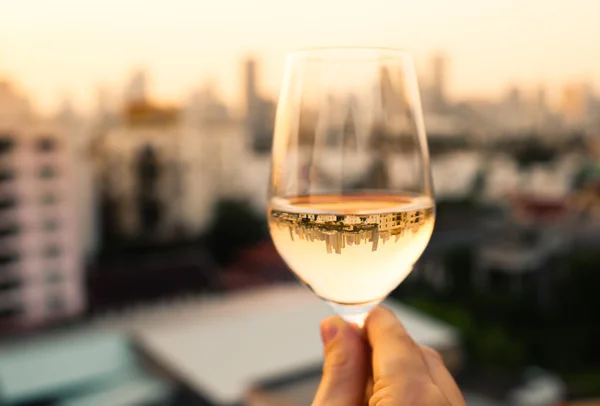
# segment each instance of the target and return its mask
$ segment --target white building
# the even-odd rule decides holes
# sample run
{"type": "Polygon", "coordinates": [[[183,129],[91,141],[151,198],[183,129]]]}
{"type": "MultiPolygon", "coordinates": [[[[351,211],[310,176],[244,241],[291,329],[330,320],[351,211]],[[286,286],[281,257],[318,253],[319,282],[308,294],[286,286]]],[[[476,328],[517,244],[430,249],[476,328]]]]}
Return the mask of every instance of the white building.
{"type": "Polygon", "coordinates": [[[142,234],[158,238],[172,238],[181,232],[189,234],[198,234],[206,228],[217,196],[216,190],[217,184],[213,174],[214,168],[211,148],[198,129],[184,124],[177,120],[166,119],[152,123],[127,123],[110,131],[102,137],[99,149],[98,172],[101,177],[103,193],[114,205],[116,220],[115,226],[119,234],[132,237],[142,234]]]}
{"type": "Polygon", "coordinates": [[[336,221],[337,216],[335,215],[322,214],[317,216],[316,223],[321,224],[327,222],[332,222],[336,221]]]}
{"type": "Polygon", "coordinates": [[[0,110],[3,114],[0,118],[0,324],[22,326],[73,316],[81,312],[85,305],[82,273],[83,269],[82,252],[79,242],[78,235],[73,177],[74,168],[68,131],[57,124],[36,122],[29,113],[26,101],[5,83],[0,88],[0,110]]]}
{"type": "MultiPolygon", "coordinates": [[[[226,106],[219,98],[212,83],[194,93],[183,108],[159,106],[149,101],[145,77],[137,73],[125,94],[125,107],[120,124],[113,127],[96,139],[94,150],[96,168],[102,196],[111,207],[111,230],[124,237],[148,237],[158,239],[167,239],[201,234],[210,224],[215,203],[220,199],[235,199],[246,200],[259,212],[265,213],[270,163],[270,156],[257,156],[251,152],[251,140],[247,133],[248,123],[232,118],[226,106]]],[[[249,64],[248,99],[256,98],[252,64],[249,64]]]]}
{"type": "Polygon", "coordinates": [[[232,118],[226,106],[217,95],[213,87],[209,85],[193,94],[182,118],[185,123],[199,132],[206,150],[211,153],[202,155],[202,159],[208,159],[211,172],[211,177],[215,184],[215,190],[220,197],[231,198],[245,197],[255,189],[253,185],[249,185],[247,178],[253,174],[253,157],[250,151],[250,144],[246,132],[246,127],[244,123],[232,118]]]}

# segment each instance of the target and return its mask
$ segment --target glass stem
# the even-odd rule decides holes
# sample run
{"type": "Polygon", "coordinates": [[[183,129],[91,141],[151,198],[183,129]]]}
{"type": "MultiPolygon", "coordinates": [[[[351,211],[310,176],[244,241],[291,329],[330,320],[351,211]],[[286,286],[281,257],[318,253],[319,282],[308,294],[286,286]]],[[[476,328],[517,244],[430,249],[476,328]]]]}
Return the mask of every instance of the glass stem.
{"type": "Polygon", "coordinates": [[[376,301],[357,305],[345,305],[332,302],[328,302],[335,312],[338,315],[342,318],[347,322],[355,325],[362,330],[366,319],[370,311],[378,305],[379,305],[380,301],[376,301]]]}

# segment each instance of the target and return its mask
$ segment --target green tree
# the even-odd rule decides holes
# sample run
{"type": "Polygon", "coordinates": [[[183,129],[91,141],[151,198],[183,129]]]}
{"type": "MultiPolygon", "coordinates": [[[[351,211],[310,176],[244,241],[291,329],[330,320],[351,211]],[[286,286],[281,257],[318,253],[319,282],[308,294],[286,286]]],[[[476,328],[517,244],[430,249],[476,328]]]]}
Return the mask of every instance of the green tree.
{"type": "Polygon", "coordinates": [[[521,368],[527,363],[525,347],[522,342],[511,335],[506,328],[499,326],[492,326],[481,331],[471,342],[473,346],[473,358],[479,363],[496,367],[511,368],[521,368]]]}
{"type": "Polygon", "coordinates": [[[443,264],[447,273],[451,277],[452,283],[452,289],[453,297],[459,300],[463,298],[466,293],[470,291],[470,276],[473,271],[475,260],[474,251],[472,247],[468,246],[458,246],[447,251],[443,258],[443,264]]]}
{"type": "Polygon", "coordinates": [[[226,264],[232,262],[236,257],[240,249],[253,244],[267,237],[268,234],[265,219],[258,215],[247,202],[234,200],[222,200],[216,206],[214,220],[206,235],[206,240],[207,246],[217,261],[222,264],[226,264]]]}

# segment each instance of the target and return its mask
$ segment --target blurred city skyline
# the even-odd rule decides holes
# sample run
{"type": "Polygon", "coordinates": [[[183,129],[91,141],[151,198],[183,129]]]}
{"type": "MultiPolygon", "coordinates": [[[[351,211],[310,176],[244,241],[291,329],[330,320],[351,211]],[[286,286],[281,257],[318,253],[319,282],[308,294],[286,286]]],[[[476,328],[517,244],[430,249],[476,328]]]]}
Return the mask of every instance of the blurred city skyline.
{"type": "MultiPolygon", "coordinates": [[[[470,406],[558,406],[564,400],[600,399],[600,324],[594,322],[600,301],[600,55],[596,42],[600,35],[600,2],[589,0],[476,1],[423,0],[418,2],[317,0],[299,2],[256,1],[24,0],[5,4],[0,15],[0,404],[103,404],[157,404],[159,398],[172,405],[257,404],[243,400],[248,391],[257,397],[307,392],[291,404],[308,404],[315,392],[321,363],[317,323],[329,310],[307,290],[292,285],[293,276],[271,240],[266,220],[270,199],[271,150],[278,94],[287,53],[299,49],[334,46],[371,46],[408,49],[415,56],[436,201],[435,225],[430,242],[407,280],[389,296],[403,303],[398,314],[418,343],[438,350],[455,375],[470,406]],[[116,334],[97,335],[103,328],[116,334]]],[[[381,69],[357,92],[390,105],[378,115],[350,99],[325,92],[304,93],[289,116],[299,117],[289,131],[290,149],[281,176],[297,178],[279,196],[374,193],[372,189],[410,193],[415,164],[413,135],[420,111],[397,72],[381,69]]],[[[343,225],[366,232],[363,239],[331,239],[330,231],[341,227],[334,213],[314,219],[320,228],[310,228],[291,215],[287,227],[318,242],[323,256],[341,252],[342,244],[384,244],[401,226],[421,221],[422,216],[380,219],[378,232],[354,218],[343,225]]]]}
{"type": "Polygon", "coordinates": [[[531,0],[525,9],[516,1],[494,2],[426,0],[418,3],[402,4],[383,0],[370,2],[361,7],[344,4],[340,1],[318,2],[310,0],[297,7],[270,0],[247,2],[232,0],[215,3],[184,1],[174,3],[109,0],[101,3],[61,0],[52,2],[31,1],[14,3],[4,9],[0,22],[0,77],[15,82],[22,93],[29,95],[35,109],[45,113],[54,112],[67,97],[78,111],[89,112],[94,108],[99,88],[105,89],[118,101],[123,84],[134,70],[145,68],[152,78],[154,95],[159,99],[178,103],[188,98],[194,91],[210,81],[227,103],[239,108],[243,101],[239,90],[242,79],[241,62],[245,56],[253,55],[261,61],[261,83],[266,93],[275,97],[280,82],[286,53],[301,48],[338,45],[379,46],[405,48],[413,52],[420,66],[432,53],[443,52],[450,61],[448,93],[451,98],[497,97],[513,86],[530,90],[546,85],[550,98],[565,85],[586,82],[592,83],[600,69],[600,60],[593,51],[600,29],[595,18],[600,14],[600,3],[583,0],[575,2],[531,0]]]}

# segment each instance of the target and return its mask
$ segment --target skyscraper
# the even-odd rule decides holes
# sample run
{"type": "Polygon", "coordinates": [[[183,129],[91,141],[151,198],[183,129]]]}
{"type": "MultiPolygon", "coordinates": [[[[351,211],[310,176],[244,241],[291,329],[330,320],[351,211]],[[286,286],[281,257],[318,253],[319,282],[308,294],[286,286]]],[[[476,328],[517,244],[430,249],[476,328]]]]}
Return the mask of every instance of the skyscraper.
{"type": "Polygon", "coordinates": [[[585,83],[572,83],[565,86],[562,91],[559,109],[567,126],[572,129],[584,130],[588,124],[593,114],[593,102],[591,84],[585,83]]]}
{"type": "Polygon", "coordinates": [[[272,140],[275,115],[275,103],[261,96],[258,88],[257,79],[257,63],[254,59],[250,58],[244,62],[244,81],[246,112],[246,121],[247,131],[252,141],[252,145],[255,152],[266,152],[270,151],[272,140]]]}
{"type": "Polygon", "coordinates": [[[129,82],[124,95],[125,103],[138,103],[146,101],[148,97],[147,93],[148,81],[146,71],[140,70],[134,73],[129,82]]]}
{"type": "Polygon", "coordinates": [[[85,305],[83,286],[83,262],[76,221],[76,204],[74,190],[73,163],[68,130],[60,124],[35,120],[30,115],[20,116],[23,99],[9,86],[4,86],[3,93],[0,97],[15,115],[0,118],[0,325],[27,326],[73,316],[81,312],[85,305]]]}
{"type": "Polygon", "coordinates": [[[252,58],[247,58],[244,64],[245,112],[248,125],[253,127],[257,120],[257,114],[259,109],[260,99],[257,91],[256,74],[256,61],[252,58]]]}
{"type": "Polygon", "coordinates": [[[442,112],[447,106],[446,92],[447,80],[447,63],[446,59],[443,55],[439,54],[433,57],[431,64],[431,108],[437,112],[442,112]]]}

